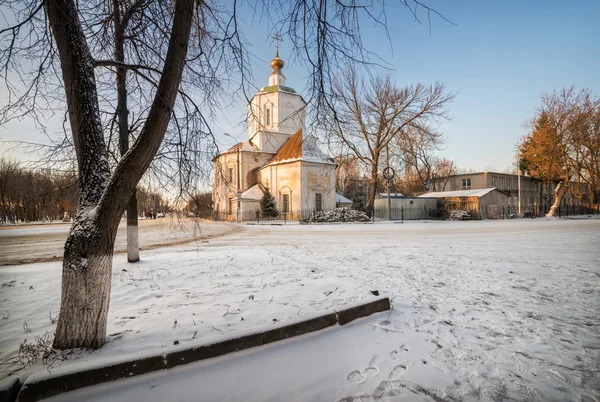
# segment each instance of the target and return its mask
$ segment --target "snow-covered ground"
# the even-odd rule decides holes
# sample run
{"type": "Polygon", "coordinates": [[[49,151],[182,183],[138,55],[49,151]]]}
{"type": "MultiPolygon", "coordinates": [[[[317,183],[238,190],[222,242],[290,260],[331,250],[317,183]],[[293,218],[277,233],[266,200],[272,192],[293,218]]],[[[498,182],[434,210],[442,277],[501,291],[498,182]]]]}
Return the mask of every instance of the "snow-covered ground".
{"type": "MultiPolygon", "coordinates": [[[[372,296],[368,291],[376,289],[391,298],[394,311],[363,319],[346,327],[340,327],[240,353],[134,379],[63,395],[56,400],[245,400],[507,400],[600,401],[600,220],[533,219],[527,220],[458,222],[423,222],[329,225],[247,226],[244,231],[205,243],[152,250],[141,263],[132,265],[115,261],[109,324],[110,342],[98,352],[82,355],[80,361],[112,357],[142,350],[166,348],[178,341],[182,344],[215,339],[236,332],[260,328],[372,296]]],[[[5,357],[21,342],[53,329],[48,312],[58,309],[60,282],[60,263],[45,263],[0,268],[0,312],[8,317],[0,322],[0,350],[5,357]]],[[[14,366],[2,365],[4,373],[14,366]]]]}

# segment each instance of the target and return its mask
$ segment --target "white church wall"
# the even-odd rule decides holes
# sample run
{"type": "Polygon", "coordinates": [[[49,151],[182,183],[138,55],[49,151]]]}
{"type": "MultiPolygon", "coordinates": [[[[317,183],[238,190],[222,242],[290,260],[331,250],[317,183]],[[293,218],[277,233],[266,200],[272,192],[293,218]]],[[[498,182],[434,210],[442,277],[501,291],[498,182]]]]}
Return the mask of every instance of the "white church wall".
{"type": "Polygon", "coordinates": [[[265,143],[266,138],[260,138],[259,131],[279,132],[277,133],[292,135],[299,129],[305,130],[306,124],[305,102],[300,95],[279,91],[268,93],[259,93],[253,98],[249,107],[248,119],[249,121],[249,138],[258,137],[254,141],[260,149],[271,153],[274,150],[267,148],[269,144],[265,143]]]}
{"type": "Polygon", "coordinates": [[[256,183],[261,182],[260,178],[260,174],[257,170],[257,175],[256,180],[258,181],[252,183],[248,181],[250,172],[256,169],[260,169],[271,159],[273,155],[272,153],[256,152],[241,152],[241,163],[242,167],[241,174],[242,187],[242,191],[246,190],[256,183]]]}
{"type": "Polygon", "coordinates": [[[288,208],[287,212],[290,219],[297,215],[302,208],[302,190],[301,186],[302,180],[301,176],[302,172],[300,162],[270,166],[265,169],[261,170],[261,182],[264,186],[269,188],[280,212],[284,211],[286,198],[288,202],[288,208]]]}
{"type": "Polygon", "coordinates": [[[307,210],[314,210],[317,206],[316,204],[317,194],[321,194],[321,209],[327,211],[335,208],[335,165],[317,164],[315,163],[303,162],[303,175],[305,179],[303,181],[303,190],[302,209],[307,210]]]}
{"type": "Polygon", "coordinates": [[[222,213],[228,213],[230,208],[229,200],[237,194],[237,154],[236,152],[220,154],[215,160],[215,175],[213,185],[213,199],[215,211],[222,213]]]}

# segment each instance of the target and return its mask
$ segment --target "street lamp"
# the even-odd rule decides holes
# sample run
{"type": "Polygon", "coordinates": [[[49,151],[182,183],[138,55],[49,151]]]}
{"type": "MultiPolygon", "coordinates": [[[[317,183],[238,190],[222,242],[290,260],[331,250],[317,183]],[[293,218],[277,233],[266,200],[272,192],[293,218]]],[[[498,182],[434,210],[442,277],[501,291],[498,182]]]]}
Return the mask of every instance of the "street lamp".
{"type": "MultiPolygon", "coordinates": [[[[239,223],[241,219],[241,197],[242,191],[241,193],[240,172],[240,146],[238,146],[237,149],[237,164],[236,168],[237,172],[237,214],[236,221],[239,223]]],[[[235,140],[237,146],[237,139],[231,135],[227,133],[224,133],[224,135],[229,137],[235,140]]]]}

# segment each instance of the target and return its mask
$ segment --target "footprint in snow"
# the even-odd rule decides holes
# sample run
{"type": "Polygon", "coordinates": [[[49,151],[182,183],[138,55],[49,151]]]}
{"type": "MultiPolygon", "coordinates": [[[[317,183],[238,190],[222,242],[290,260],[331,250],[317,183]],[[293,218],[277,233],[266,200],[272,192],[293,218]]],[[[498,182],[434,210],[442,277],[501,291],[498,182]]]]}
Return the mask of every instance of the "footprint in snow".
{"type": "Polygon", "coordinates": [[[401,364],[393,368],[388,377],[390,380],[396,379],[402,375],[407,371],[407,366],[403,364],[401,364]]]}
{"type": "Polygon", "coordinates": [[[359,383],[365,380],[366,378],[358,370],[354,370],[347,375],[347,380],[352,383],[359,383]]]}
{"type": "Polygon", "coordinates": [[[350,372],[346,377],[349,382],[357,384],[365,381],[368,377],[372,377],[378,374],[380,370],[376,366],[371,366],[361,371],[357,370],[350,372]]]}
{"type": "Polygon", "coordinates": [[[396,360],[406,355],[406,354],[409,350],[408,348],[403,345],[402,344],[399,348],[390,352],[390,358],[391,356],[392,360],[396,360]]]}
{"type": "Polygon", "coordinates": [[[427,361],[429,360],[422,359],[422,363],[425,365],[434,369],[437,371],[442,372],[442,373],[446,371],[444,370],[436,364],[431,361],[427,361]]]}

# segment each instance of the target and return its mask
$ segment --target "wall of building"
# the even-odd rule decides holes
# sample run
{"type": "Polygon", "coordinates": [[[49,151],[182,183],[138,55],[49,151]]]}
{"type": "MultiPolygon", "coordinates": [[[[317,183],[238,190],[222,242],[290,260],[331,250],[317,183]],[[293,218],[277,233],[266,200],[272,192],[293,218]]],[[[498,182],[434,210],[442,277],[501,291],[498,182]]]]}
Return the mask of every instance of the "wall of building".
{"type": "Polygon", "coordinates": [[[260,175],[259,170],[273,157],[273,153],[257,152],[241,152],[240,155],[242,169],[241,170],[242,191],[244,191],[256,184],[260,182],[260,175]],[[256,182],[250,181],[251,176],[256,176],[256,182]]]}
{"type": "Polygon", "coordinates": [[[303,189],[301,209],[305,211],[316,210],[316,202],[317,194],[321,194],[322,211],[328,211],[334,209],[336,205],[335,198],[335,165],[331,164],[320,164],[308,162],[302,162],[303,178],[303,189]]]}
{"type": "Polygon", "coordinates": [[[300,161],[281,165],[268,166],[260,171],[260,179],[263,186],[269,189],[276,202],[279,211],[283,213],[284,197],[286,194],[289,198],[289,213],[295,213],[295,211],[301,209],[302,199],[302,190],[300,185],[302,172],[300,161]]]}
{"type": "MultiPolygon", "coordinates": [[[[390,201],[392,209],[397,209],[401,208],[410,209],[437,209],[437,199],[435,198],[402,197],[392,197],[390,201]]],[[[387,210],[388,206],[388,199],[385,197],[375,199],[374,207],[377,209],[383,209],[387,210]]]]}
{"type": "Polygon", "coordinates": [[[220,155],[215,159],[214,168],[213,193],[214,210],[219,213],[229,213],[231,208],[235,213],[235,208],[230,202],[231,197],[235,197],[237,193],[237,152],[225,153],[220,155]],[[233,169],[231,181],[229,177],[229,169],[233,169]]]}
{"type": "MultiPolygon", "coordinates": [[[[263,130],[282,133],[291,135],[300,129],[305,129],[306,114],[305,109],[305,103],[300,95],[279,91],[268,93],[259,93],[254,96],[249,106],[248,118],[249,126],[249,138],[252,138],[257,133],[263,130]],[[268,109],[271,116],[267,119],[266,112],[268,109]]],[[[256,143],[260,146],[264,145],[258,139],[256,143]]]]}
{"type": "MultiPolygon", "coordinates": [[[[392,219],[398,219],[399,216],[405,219],[430,219],[432,210],[436,210],[438,207],[438,200],[434,198],[402,197],[392,197],[390,201],[392,212],[392,219]]],[[[376,219],[387,219],[389,214],[388,205],[388,199],[385,197],[375,198],[374,205],[375,215],[376,219]]]]}

